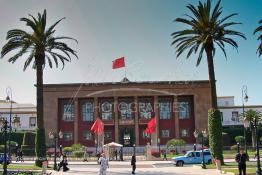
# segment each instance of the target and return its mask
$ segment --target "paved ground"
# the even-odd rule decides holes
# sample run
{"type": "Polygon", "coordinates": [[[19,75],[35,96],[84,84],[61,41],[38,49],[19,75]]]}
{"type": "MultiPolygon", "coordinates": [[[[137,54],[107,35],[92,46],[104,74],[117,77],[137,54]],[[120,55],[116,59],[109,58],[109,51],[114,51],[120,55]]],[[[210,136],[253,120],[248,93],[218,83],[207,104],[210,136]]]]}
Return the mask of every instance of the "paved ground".
{"type": "MultiPolygon", "coordinates": [[[[204,170],[198,167],[190,165],[182,167],[176,167],[169,161],[165,162],[149,161],[142,161],[137,163],[137,170],[136,174],[143,175],[197,175],[218,175],[217,171],[215,170],[204,170]]],[[[93,162],[88,162],[83,165],[77,164],[70,164],[69,166],[70,170],[66,173],[62,172],[56,172],[52,171],[52,175],[71,175],[75,174],[80,175],[96,175],[98,174],[99,166],[93,162]]],[[[130,162],[110,162],[110,163],[107,175],[127,175],[131,174],[131,169],[130,162]]]]}

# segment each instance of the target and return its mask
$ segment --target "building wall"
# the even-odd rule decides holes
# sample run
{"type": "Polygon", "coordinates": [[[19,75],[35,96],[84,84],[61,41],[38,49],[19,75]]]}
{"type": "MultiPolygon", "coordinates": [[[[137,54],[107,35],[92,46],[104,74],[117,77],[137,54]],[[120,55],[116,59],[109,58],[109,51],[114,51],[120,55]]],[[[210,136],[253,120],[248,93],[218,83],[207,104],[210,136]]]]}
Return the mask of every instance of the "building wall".
{"type": "MultiPolygon", "coordinates": [[[[176,138],[180,138],[180,126],[184,126],[190,128],[190,136],[187,138],[182,138],[190,143],[194,143],[193,132],[195,130],[202,130],[207,129],[207,112],[211,105],[210,87],[208,81],[201,81],[197,82],[158,82],[130,83],[109,83],[87,84],[77,84],[55,85],[44,85],[44,122],[47,136],[50,131],[54,131],[58,132],[60,128],[63,132],[67,130],[73,130],[74,134],[74,139],[67,144],[83,142],[81,135],[81,129],[91,127],[92,123],[86,123],[80,122],[81,118],[79,111],[79,104],[83,99],[92,98],[95,104],[99,104],[99,99],[104,98],[111,98],[115,101],[122,97],[131,97],[135,101],[142,97],[149,97],[155,100],[159,97],[169,96],[173,98],[175,105],[180,96],[185,96],[190,97],[191,101],[192,109],[191,113],[193,117],[191,121],[182,121],[176,117],[176,111],[174,111],[172,122],[161,121],[157,128],[157,132],[153,138],[153,142],[156,143],[156,139],[160,136],[159,130],[160,131],[162,127],[167,127],[172,128],[171,137],[176,138]],[[59,103],[65,99],[70,99],[75,106],[76,113],[76,120],[69,123],[64,123],[61,119],[61,109],[59,109],[59,103]]],[[[135,115],[132,127],[134,127],[136,132],[136,145],[145,145],[148,141],[141,138],[141,131],[146,127],[146,123],[139,123],[138,112],[134,112],[135,115]]],[[[105,128],[111,129],[113,133],[113,140],[118,141],[119,136],[118,129],[113,127],[121,127],[111,123],[105,123],[105,128]]],[[[94,112],[96,117],[100,115],[99,110],[96,108],[94,112]]],[[[166,140],[160,138],[161,144],[165,144],[166,140]]],[[[118,112],[114,110],[114,117],[118,116],[118,112]]],[[[118,117],[115,122],[120,122],[118,117]]],[[[95,144],[90,142],[85,144],[95,144]]],[[[158,116],[157,112],[154,116],[158,116]]]]}
{"type": "MultiPolygon", "coordinates": [[[[243,110],[242,106],[229,106],[227,107],[220,107],[219,109],[223,117],[222,120],[222,125],[225,126],[232,126],[243,125],[243,122],[241,117],[239,117],[243,114],[243,110]]],[[[255,110],[261,112],[262,112],[262,106],[245,106],[245,111],[246,111],[250,109],[255,110]]]]}

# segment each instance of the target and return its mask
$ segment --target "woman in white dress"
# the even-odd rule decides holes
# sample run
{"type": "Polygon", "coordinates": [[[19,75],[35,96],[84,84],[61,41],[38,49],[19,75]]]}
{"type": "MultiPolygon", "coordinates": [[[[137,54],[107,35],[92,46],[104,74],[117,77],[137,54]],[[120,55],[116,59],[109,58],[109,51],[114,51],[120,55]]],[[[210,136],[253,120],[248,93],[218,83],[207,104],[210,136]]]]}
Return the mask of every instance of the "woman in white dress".
{"type": "Polygon", "coordinates": [[[106,175],[107,168],[109,167],[108,164],[108,159],[107,161],[106,157],[104,153],[102,153],[100,159],[99,157],[99,162],[100,166],[99,175],[106,175]]]}

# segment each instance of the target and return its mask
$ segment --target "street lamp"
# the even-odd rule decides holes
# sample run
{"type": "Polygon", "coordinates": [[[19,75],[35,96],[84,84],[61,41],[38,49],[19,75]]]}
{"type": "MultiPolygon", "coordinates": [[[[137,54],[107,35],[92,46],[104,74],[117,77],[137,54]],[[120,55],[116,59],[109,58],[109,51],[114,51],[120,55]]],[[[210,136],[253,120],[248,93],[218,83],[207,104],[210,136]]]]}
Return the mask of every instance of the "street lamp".
{"type": "Polygon", "coordinates": [[[97,139],[95,139],[95,143],[96,153],[97,156],[97,145],[98,147],[97,143],[97,139]]]}
{"type": "Polygon", "coordinates": [[[57,159],[56,154],[57,150],[58,140],[63,138],[63,134],[62,131],[61,132],[60,130],[58,134],[54,132],[50,132],[49,134],[49,138],[52,139],[54,139],[54,153],[55,151],[54,158],[54,165],[53,169],[56,170],[57,170],[57,164],[56,157],[57,159]]]}
{"type": "Polygon", "coordinates": [[[260,161],[259,146],[258,131],[257,126],[258,128],[257,124],[258,125],[257,117],[255,117],[253,121],[248,121],[247,118],[244,118],[244,124],[249,127],[251,123],[255,129],[256,139],[256,147],[257,163],[257,168],[256,175],[261,175],[261,168],[260,161]]]}
{"type": "Polygon", "coordinates": [[[4,149],[4,154],[3,169],[3,175],[7,175],[7,137],[8,123],[6,119],[2,118],[0,118],[1,131],[3,132],[4,138],[4,144],[5,142],[4,149]]]}
{"type": "Polygon", "coordinates": [[[202,132],[200,133],[196,131],[194,131],[194,135],[196,139],[200,137],[201,137],[202,143],[202,168],[205,169],[206,169],[206,167],[204,157],[204,138],[207,138],[207,134],[208,135],[206,131],[207,130],[202,130],[204,131],[200,131],[202,132]]]}
{"type": "Polygon", "coordinates": [[[136,146],[137,145],[133,144],[133,154],[137,153],[136,152],[136,146]]]}
{"type": "Polygon", "coordinates": [[[6,96],[7,94],[6,100],[9,104],[10,102],[10,108],[9,123],[9,129],[8,142],[9,140],[8,145],[8,153],[10,157],[11,153],[10,149],[11,145],[10,140],[12,129],[12,125],[11,127],[12,119],[12,89],[9,87],[7,87],[6,90],[6,96]]]}
{"type": "MultiPolygon", "coordinates": [[[[247,88],[247,86],[245,85],[243,85],[242,90],[242,104],[243,116],[245,119],[245,103],[249,102],[248,101],[247,88]]],[[[247,149],[247,144],[246,133],[246,129],[247,127],[244,122],[244,140],[245,138],[244,143],[245,151],[248,156],[247,149]]]]}
{"type": "Polygon", "coordinates": [[[238,141],[237,143],[237,153],[241,152],[240,151],[240,145],[238,141]]]}
{"type": "Polygon", "coordinates": [[[160,149],[160,138],[157,139],[159,154],[159,156],[161,156],[160,149]]]}

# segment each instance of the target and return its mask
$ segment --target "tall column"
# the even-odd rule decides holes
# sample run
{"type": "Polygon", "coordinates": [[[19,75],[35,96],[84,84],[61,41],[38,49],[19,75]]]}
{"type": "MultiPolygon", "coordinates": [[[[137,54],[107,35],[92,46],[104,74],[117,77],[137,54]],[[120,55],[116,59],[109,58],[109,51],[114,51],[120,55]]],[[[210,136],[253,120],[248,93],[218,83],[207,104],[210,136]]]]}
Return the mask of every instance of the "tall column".
{"type": "Polygon", "coordinates": [[[175,95],[174,98],[173,106],[175,118],[175,138],[178,139],[180,138],[180,132],[179,123],[178,108],[179,110],[178,105],[178,96],[175,95]]]}
{"type": "Polygon", "coordinates": [[[94,117],[96,120],[99,116],[99,107],[98,98],[96,97],[94,97],[94,117]]]}
{"type": "Polygon", "coordinates": [[[118,97],[114,97],[114,111],[115,115],[114,119],[115,129],[115,142],[118,143],[119,143],[119,124],[118,120],[119,122],[118,115],[118,108],[119,110],[118,105],[118,97]]]}
{"type": "Polygon", "coordinates": [[[160,139],[160,130],[159,119],[160,121],[159,116],[159,109],[158,100],[158,96],[154,96],[154,103],[153,101],[154,107],[153,105],[154,109],[154,113],[155,115],[151,117],[156,117],[156,132],[151,135],[151,144],[152,146],[156,146],[158,145],[157,141],[159,137],[160,139]]]}
{"type": "Polygon", "coordinates": [[[73,133],[74,139],[74,143],[78,143],[79,142],[78,133],[78,128],[79,124],[78,123],[80,120],[80,115],[79,106],[79,102],[77,98],[74,100],[74,111],[75,115],[74,120],[74,135],[73,133]]]}
{"type": "Polygon", "coordinates": [[[138,147],[139,145],[139,111],[138,98],[136,95],[134,100],[135,104],[135,143],[138,147]]]}

